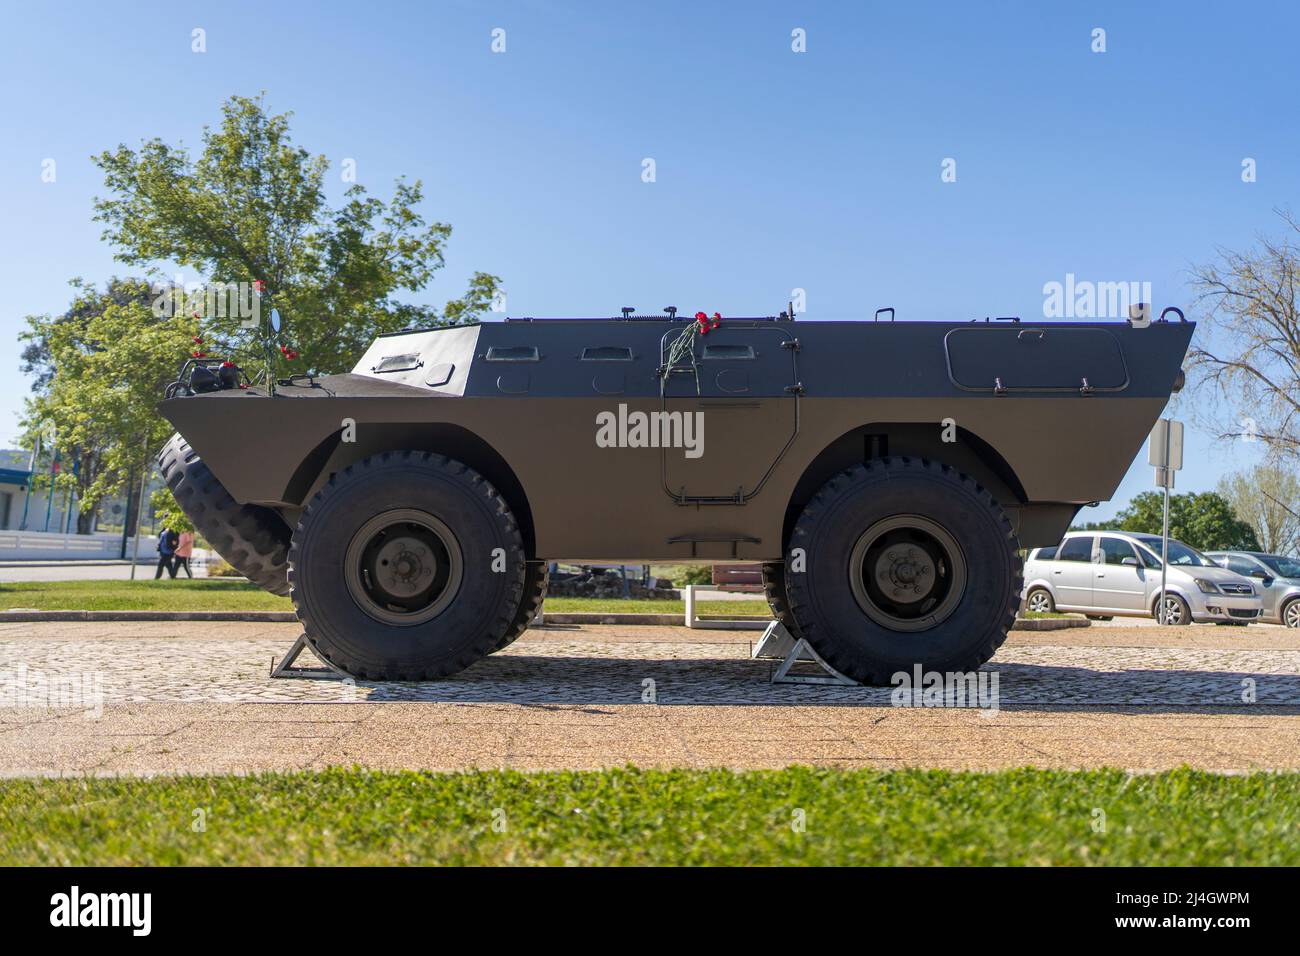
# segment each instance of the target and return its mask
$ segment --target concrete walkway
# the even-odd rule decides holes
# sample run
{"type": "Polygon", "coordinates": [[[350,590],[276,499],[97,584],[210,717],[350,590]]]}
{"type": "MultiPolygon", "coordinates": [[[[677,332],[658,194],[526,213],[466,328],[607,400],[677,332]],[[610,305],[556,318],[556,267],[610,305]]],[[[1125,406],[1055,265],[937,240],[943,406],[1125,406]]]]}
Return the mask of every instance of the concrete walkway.
{"type": "Polygon", "coordinates": [[[515,645],[449,680],[424,684],[268,679],[269,666],[298,633],[293,625],[162,623],[80,624],[7,624],[0,627],[0,695],[10,695],[0,710],[0,775],[106,773],[237,772],[350,765],[448,770],[474,767],[589,768],[623,765],[773,767],[796,763],[838,766],[977,768],[1117,766],[1142,771],[1188,764],[1212,770],[1300,769],[1300,633],[1275,627],[1093,628],[1044,633],[1016,632],[982,673],[997,680],[996,709],[893,706],[890,688],[772,685],[769,663],[749,659],[750,633],[671,628],[592,626],[533,628],[515,645]],[[63,706],[47,707],[39,687],[53,678],[64,682],[63,706]],[[22,673],[28,705],[13,707],[13,678],[22,673]]]}

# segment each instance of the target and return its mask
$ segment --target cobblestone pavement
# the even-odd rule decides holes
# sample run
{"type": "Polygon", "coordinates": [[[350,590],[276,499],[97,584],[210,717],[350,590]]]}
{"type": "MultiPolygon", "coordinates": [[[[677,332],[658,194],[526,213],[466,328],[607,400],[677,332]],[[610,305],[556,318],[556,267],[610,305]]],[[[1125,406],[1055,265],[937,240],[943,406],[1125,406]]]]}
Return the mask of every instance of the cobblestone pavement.
{"type": "Polygon", "coordinates": [[[969,767],[1114,765],[1145,770],[1187,764],[1213,769],[1300,768],[1300,639],[1280,628],[1105,628],[1014,635],[984,670],[985,703],[996,686],[996,708],[893,707],[890,688],[771,684],[771,663],[749,659],[750,634],[677,628],[585,627],[535,629],[510,648],[445,681],[416,684],[268,678],[270,665],[298,633],[292,625],[179,624],[6,624],[0,631],[0,708],[0,774],[214,772],[349,765],[451,769],[479,766],[582,768],[632,763],[663,766],[779,766],[794,762],[832,765],[969,767]],[[41,681],[58,678],[64,706],[45,707],[41,681]],[[10,675],[21,675],[32,699],[17,707],[10,675]]]}

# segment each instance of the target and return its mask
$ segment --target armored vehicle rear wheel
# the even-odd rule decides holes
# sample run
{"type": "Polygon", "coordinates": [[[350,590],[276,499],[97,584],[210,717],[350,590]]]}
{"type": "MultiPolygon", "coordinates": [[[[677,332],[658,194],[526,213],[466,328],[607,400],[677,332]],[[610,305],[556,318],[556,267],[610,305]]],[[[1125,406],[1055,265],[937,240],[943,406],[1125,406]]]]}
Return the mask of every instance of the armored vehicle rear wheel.
{"type": "Polygon", "coordinates": [[[1006,515],[990,494],[969,477],[945,465],[922,459],[890,458],[856,466],[832,478],[805,507],[792,532],[788,550],[803,549],[804,571],[795,571],[789,554],[785,570],[786,593],[801,635],[837,670],[862,683],[888,685],[893,674],[921,666],[924,671],[973,671],[989,660],[1003,641],[1015,617],[1023,577],[1018,542],[1006,515]]]}
{"type": "Polygon", "coordinates": [[[274,594],[289,595],[288,552],[291,530],[276,512],[268,508],[236,502],[181,435],[175,433],[159,454],[158,461],[161,473],[177,502],[194,524],[197,530],[231,566],[255,584],[274,594]]]}
{"type": "Polygon", "coordinates": [[[493,649],[493,653],[501,650],[510,645],[520,637],[541,610],[547,591],[549,580],[549,565],[544,562],[527,562],[522,597],[518,611],[507,633],[493,649]]]}
{"type": "Polygon", "coordinates": [[[798,625],[790,609],[785,582],[785,565],[778,562],[762,564],[762,572],[765,595],[774,618],[786,627],[791,634],[798,637],[798,625]]]}
{"type": "Polygon", "coordinates": [[[374,454],[333,476],[304,509],[290,549],[291,596],[309,641],[321,656],[352,675],[365,679],[426,680],[454,674],[513,639],[520,616],[526,569],[521,533],[508,505],[492,485],[469,467],[442,456],[416,450],[374,454]]]}

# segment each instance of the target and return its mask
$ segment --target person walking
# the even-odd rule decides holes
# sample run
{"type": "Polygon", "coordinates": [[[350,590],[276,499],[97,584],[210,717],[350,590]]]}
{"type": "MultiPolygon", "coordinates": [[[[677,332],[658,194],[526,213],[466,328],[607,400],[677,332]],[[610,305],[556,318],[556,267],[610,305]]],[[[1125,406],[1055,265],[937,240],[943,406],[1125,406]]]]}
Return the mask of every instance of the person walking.
{"type": "Polygon", "coordinates": [[[169,577],[174,580],[176,576],[175,555],[179,542],[179,534],[169,529],[165,528],[160,531],[157,547],[159,558],[155,574],[155,580],[160,579],[164,568],[168,571],[169,577]]]}
{"type": "Polygon", "coordinates": [[[175,555],[173,575],[175,577],[177,572],[183,568],[188,578],[193,579],[190,563],[194,544],[194,533],[189,531],[184,531],[179,534],[175,555]]]}

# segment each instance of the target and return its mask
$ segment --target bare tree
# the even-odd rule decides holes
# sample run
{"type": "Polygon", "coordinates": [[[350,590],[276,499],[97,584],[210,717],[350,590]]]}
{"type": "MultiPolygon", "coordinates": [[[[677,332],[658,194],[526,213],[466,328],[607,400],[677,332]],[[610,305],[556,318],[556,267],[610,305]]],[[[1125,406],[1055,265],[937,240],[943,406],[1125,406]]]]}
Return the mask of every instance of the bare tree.
{"type": "Polygon", "coordinates": [[[1193,269],[1193,282],[1199,293],[1198,300],[1205,308],[1199,340],[1189,353],[1195,388],[1211,394],[1202,414],[1222,438],[1264,442],[1266,457],[1274,461],[1300,459],[1300,304],[1297,300],[1297,279],[1300,274],[1300,223],[1288,212],[1277,212],[1288,229],[1281,238],[1260,237],[1256,248],[1244,253],[1220,249],[1218,261],[1193,269]]]}
{"type": "Polygon", "coordinates": [[[1300,478],[1295,471],[1283,466],[1264,464],[1247,471],[1240,471],[1227,476],[1220,482],[1219,491],[1229,502],[1237,517],[1251,525],[1264,552],[1279,554],[1300,554],[1300,478]]]}

